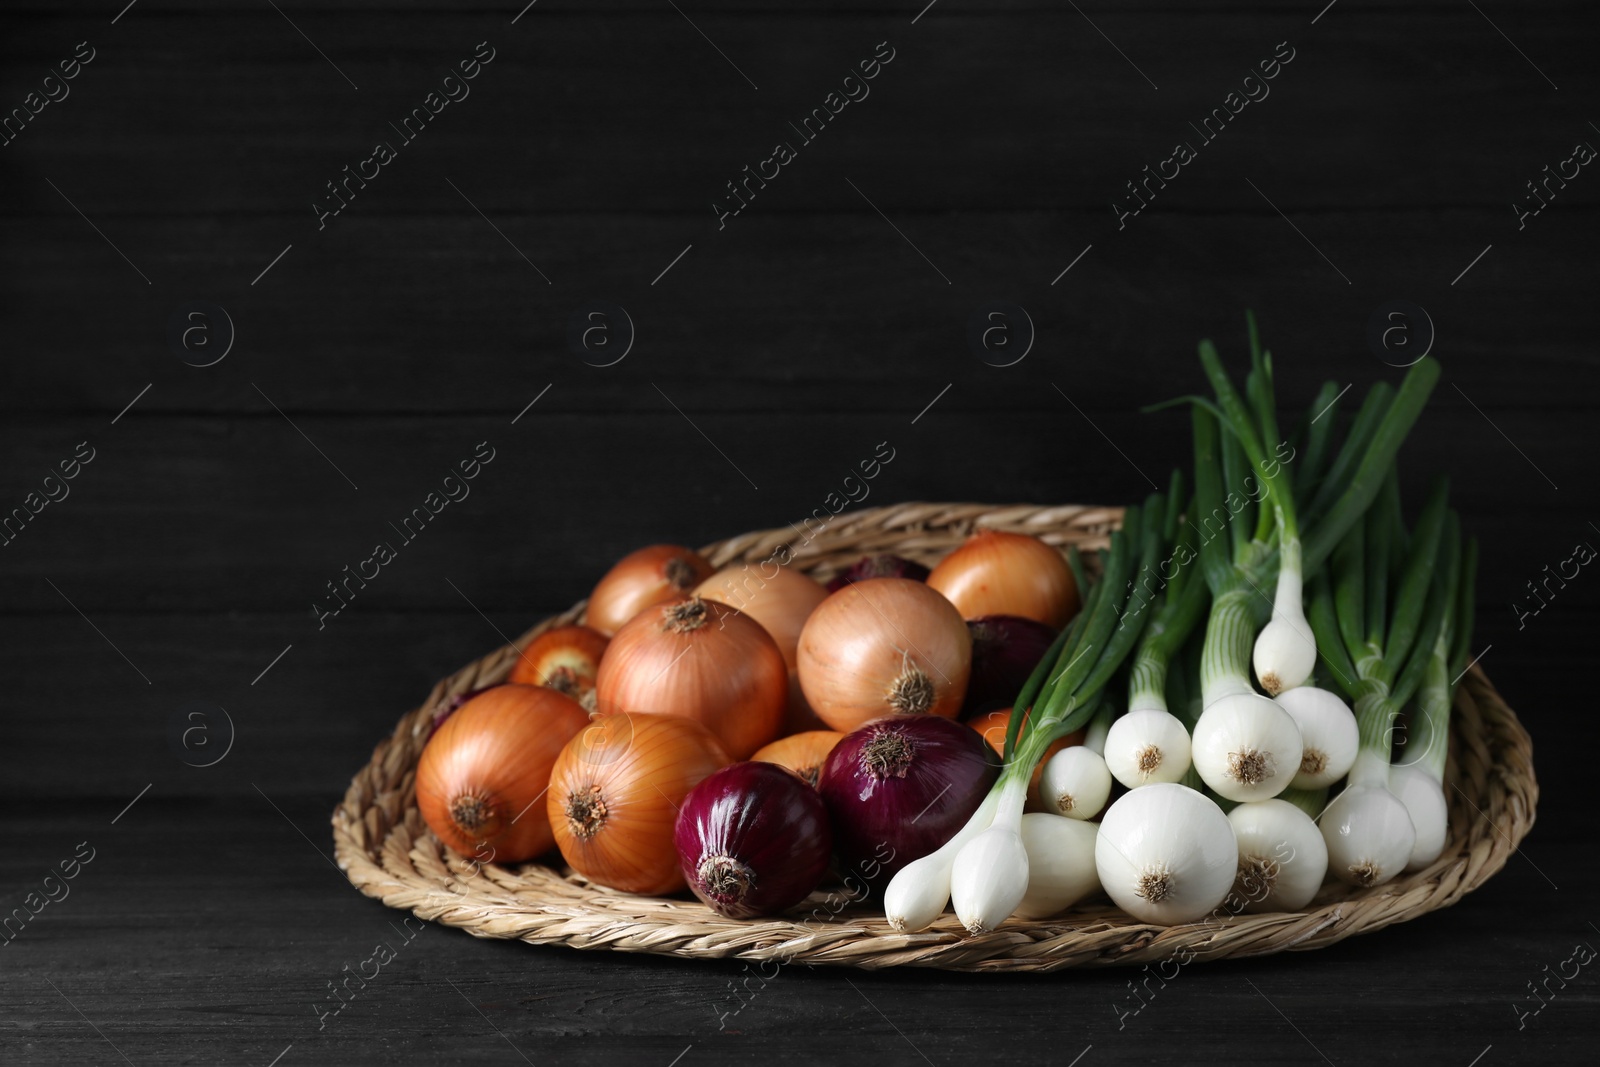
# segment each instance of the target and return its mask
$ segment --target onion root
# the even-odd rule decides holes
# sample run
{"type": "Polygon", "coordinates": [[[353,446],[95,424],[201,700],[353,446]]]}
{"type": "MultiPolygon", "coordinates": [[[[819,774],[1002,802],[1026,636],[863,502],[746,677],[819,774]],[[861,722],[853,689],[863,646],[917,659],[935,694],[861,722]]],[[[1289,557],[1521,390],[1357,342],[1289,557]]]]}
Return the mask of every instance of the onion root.
{"type": "Polygon", "coordinates": [[[594,785],[585,790],[574,791],[569,798],[567,809],[567,816],[571,832],[580,839],[588,839],[598,832],[603,825],[607,815],[607,807],[599,785],[594,785]]]}

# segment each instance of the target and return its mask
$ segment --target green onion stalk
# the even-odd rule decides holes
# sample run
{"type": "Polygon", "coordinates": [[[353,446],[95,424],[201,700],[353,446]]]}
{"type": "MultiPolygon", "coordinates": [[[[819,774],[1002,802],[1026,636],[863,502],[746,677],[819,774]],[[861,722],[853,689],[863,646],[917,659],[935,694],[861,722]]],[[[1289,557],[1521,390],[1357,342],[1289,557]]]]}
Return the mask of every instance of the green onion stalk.
{"type": "Polygon", "coordinates": [[[1021,836],[1021,821],[1032,773],[1052,742],[1087,725],[1100,710],[1104,688],[1137,643],[1147,618],[1144,612],[1132,611],[1131,578],[1156,564],[1161,553],[1168,508],[1178,505],[1155,493],[1142,506],[1127,508],[1120,531],[1113,532],[1101,579],[1092,586],[1081,611],[1039,663],[1015,701],[1004,747],[1005,763],[998,781],[966,825],[940,849],[907,865],[891,880],[884,897],[886,916],[898,931],[926,929],[952,900],[959,920],[974,934],[993,929],[1015,912],[1029,886],[1029,861],[1021,836]]]}
{"type": "MultiPolygon", "coordinates": [[[[1178,566],[1164,587],[1152,596],[1153,613],[1144,631],[1130,667],[1127,712],[1111,724],[1101,752],[1110,775],[1129,789],[1161,782],[1183,782],[1192,768],[1188,725],[1168,708],[1167,696],[1172,659],[1180,652],[1204,611],[1209,594],[1208,585],[1189,568],[1178,566]]],[[[1176,548],[1167,563],[1176,562],[1178,551],[1192,552],[1191,527],[1177,525],[1178,515],[1175,507],[1170,510],[1166,540],[1176,548]]],[[[1050,777],[1060,754],[1046,764],[1045,777],[1050,777]]],[[[1179,500],[1176,484],[1168,499],[1179,500]]],[[[1048,798],[1054,794],[1042,788],[1040,794],[1048,798]]],[[[1162,565],[1163,576],[1170,567],[1162,565]]]]}
{"type": "Polygon", "coordinates": [[[1243,484],[1230,479],[1228,456],[1233,438],[1220,432],[1218,421],[1205,405],[1193,409],[1196,494],[1195,534],[1200,538],[1200,564],[1212,597],[1201,657],[1200,678],[1203,709],[1193,728],[1191,755],[1196,772],[1213,793],[1237,802],[1269,799],[1288,787],[1301,761],[1301,739],[1293,719],[1281,706],[1254,689],[1250,675],[1251,651],[1264,598],[1254,577],[1264,565],[1273,545],[1253,537],[1224,539],[1220,529],[1208,536],[1214,523],[1231,520],[1239,530],[1249,521],[1241,502],[1243,484]]]}
{"type": "MultiPolygon", "coordinates": [[[[1201,655],[1204,635],[1199,633],[1189,638],[1175,657],[1166,679],[1165,700],[1186,730],[1192,732],[1203,710],[1199,685],[1201,655]]],[[[1292,785],[1276,798],[1292,804],[1313,818],[1320,815],[1327,802],[1327,788],[1303,789],[1292,785]]],[[[1209,790],[1192,765],[1178,781],[1183,785],[1206,794],[1227,813],[1237,806],[1235,802],[1222,797],[1209,790]]],[[[1350,722],[1352,762],[1355,748],[1355,728],[1353,716],[1341,700],[1340,706],[1350,722]]],[[[1314,688],[1308,685],[1287,692],[1303,693],[1314,688]]],[[[1332,397],[1324,397],[1322,407],[1326,405],[1332,397]]],[[[1203,581],[1198,588],[1206,589],[1203,581]]]]}
{"type": "Polygon", "coordinates": [[[1447,835],[1448,807],[1443,785],[1448,749],[1449,722],[1456,681],[1465,671],[1465,657],[1471,630],[1471,610],[1475,579],[1477,546],[1474,540],[1461,552],[1459,523],[1453,511],[1447,518],[1435,586],[1444,603],[1442,625],[1426,657],[1409,718],[1410,729],[1399,759],[1389,769],[1389,788],[1407,806],[1417,836],[1406,870],[1419,870],[1429,865],[1442,853],[1447,835]]]}
{"type": "MultiPolygon", "coordinates": [[[[1446,615],[1439,635],[1430,654],[1412,709],[1410,736],[1405,739],[1406,765],[1413,765],[1425,771],[1437,782],[1443,783],[1448,751],[1449,722],[1455,691],[1466,670],[1472,628],[1478,548],[1475,538],[1466,543],[1456,581],[1455,610],[1446,615]]],[[[1455,538],[1458,524],[1452,515],[1446,537],[1455,538]]]]}
{"type": "MultiPolygon", "coordinates": [[[[1461,561],[1459,523],[1447,510],[1448,482],[1439,479],[1434,486],[1410,535],[1398,582],[1391,590],[1387,581],[1393,519],[1386,506],[1377,508],[1361,523],[1353,525],[1334,550],[1329,577],[1316,583],[1310,620],[1334,682],[1354,700],[1360,745],[1345,788],[1322,815],[1321,826],[1333,874],[1349,883],[1367,887],[1389,881],[1430,849],[1432,816],[1422,807],[1415,822],[1410,808],[1392,789],[1390,756],[1398,713],[1418,692],[1443,637],[1446,650],[1452,646],[1447,622],[1456,613],[1461,561]]],[[[1424,790],[1416,790],[1418,803],[1425,805],[1424,790]]],[[[1439,789],[1438,810],[1443,812],[1443,795],[1439,789]]]]}
{"type": "MultiPolygon", "coordinates": [[[[1208,341],[1200,344],[1200,358],[1215,393],[1224,428],[1228,430],[1259,478],[1264,495],[1254,543],[1266,541],[1269,528],[1277,537],[1278,572],[1271,616],[1256,637],[1252,653],[1256,676],[1269,696],[1305,683],[1316,664],[1315,640],[1303,612],[1303,555],[1291,476],[1284,462],[1287,443],[1279,439],[1270,355],[1262,352],[1253,316],[1247,316],[1252,363],[1244,398],[1239,394],[1224,369],[1215,347],[1208,341]]],[[[1232,489],[1248,488],[1254,477],[1228,479],[1241,484],[1232,489]]]]}

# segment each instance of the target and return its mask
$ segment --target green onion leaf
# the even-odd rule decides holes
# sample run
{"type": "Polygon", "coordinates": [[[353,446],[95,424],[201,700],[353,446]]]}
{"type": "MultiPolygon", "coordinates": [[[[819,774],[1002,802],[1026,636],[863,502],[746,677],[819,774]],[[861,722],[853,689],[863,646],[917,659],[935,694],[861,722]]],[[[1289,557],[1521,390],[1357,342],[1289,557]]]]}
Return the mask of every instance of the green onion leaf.
{"type": "Polygon", "coordinates": [[[1401,705],[1409,701],[1424,677],[1439,638],[1450,624],[1455,605],[1460,572],[1461,538],[1459,519],[1453,511],[1447,514],[1437,540],[1436,565],[1432,570],[1422,625],[1408,661],[1400,671],[1391,691],[1392,698],[1401,705]]]}
{"type": "Polygon", "coordinates": [[[1328,556],[1336,544],[1372,503],[1406,436],[1420,415],[1440,374],[1440,365],[1431,357],[1425,357],[1411,367],[1373,436],[1355,475],[1306,541],[1303,563],[1307,572],[1315,571],[1328,556]]]}
{"type": "Polygon", "coordinates": [[[1429,589],[1434,580],[1435,562],[1438,555],[1448,496],[1448,480],[1441,478],[1436,480],[1416,526],[1402,579],[1395,596],[1395,609],[1383,650],[1384,659],[1397,671],[1404,663],[1418,637],[1418,626],[1426,605],[1429,589]]]}
{"type": "Polygon", "coordinates": [[[1368,391],[1343,444],[1335,457],[1306,512],[1308,524],[1315,525],[1343,492],[1356,471],[1377,428],[1393,402],[1394,389],[1385,382],[1379,382],[1368,391]]]}
{"type": "Polygon", "coordinates": [[[1333,595],[1329,581],[1324,575],[1312,580],[1307,606],[1307,618],[1317,642],[1319,657],[1331,674],[1333,682],[1353,701],[1358,695],[1357,672],[1345,649],[1337,621],[1333,595]]]}
{"type": "MultiPolygon", "coordinates": [[[[1332,434],[1337,424],[1337,406],[1340,389],[1336,382],[1326,382],[1318,392],[1308,412],[1304,446],[1297,456],[1299,469],[1294,473],[1293,482],[1298,500],[1306,500],[1315,489],[1328,460],[1332,434]]],[[[1309,515],[1311,510],[1307,507],[1305,511],[1309,515]]]]}
{"type": "Polygon", "coordinates": [[[1334,603],[1339,630],[1344,647],[1352,660],[1360,661],[1370,652],[1365,643],[1365,526],[1359,523],[1352,528],[1334,551],[1332,562],[1334,603]]]}
{"type": "Polygon", "coordinates": [[[1451,678],[1458,680],[1467,669],[1475,611],[1475,597],[1478,557],[1478,543],[1475,537],[1467,541],[1463,557],[1457,595],[1456,618],[1451,637],[1450,664],[1451,678]]]}

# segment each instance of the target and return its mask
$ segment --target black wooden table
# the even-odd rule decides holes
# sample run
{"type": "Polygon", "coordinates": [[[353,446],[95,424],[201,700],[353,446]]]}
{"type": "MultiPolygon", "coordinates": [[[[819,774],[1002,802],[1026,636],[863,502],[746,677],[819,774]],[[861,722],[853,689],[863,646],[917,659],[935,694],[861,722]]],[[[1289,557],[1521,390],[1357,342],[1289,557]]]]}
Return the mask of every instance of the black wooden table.
{"type": "Polygon", "coordinates": [[[3,318],[0,639],[6,730],[0,749],[0,914],[55,896],[0,939],[0,1060],[7,1064],[699,1063],[1224,1062],[1566,1063],[1593,1058],[1597,972],[1552,980],[1579,943],[1600,944],[1592,813],[1593,708],[1587,685],[1600,579],[1541,584],[1596,529],[1594,285],[1597,26],[1588,5],[1488,2],[1118,3],[560,0],[492,5],[71,2],[7,5],[0,28],[3,318]],[[1475,651],[1533,734],[1543,794],[1537,828],[1500,876],[1453,909],[1315,953],[1192,967],[1139,1001],[1122,971],[1026,978],[786,969],[757,992],[741,966],[534,948],[430,926],[407,938],[397,913],[359,895],[332,864],[328,814],[374,742],[442,676],[583,594],[614,557],[649,541],[696,543],[809,515],[883,442],[896,454],[867,501],[1132,502],[1188,455],[1184,417],[1139,408],[1200,387],[1193,344],[1211,335],[1237,360],[1245,307],[1258,310],[1285,398],[1305,404],[1325,379],[1363,391],[1431,344],[1446,373],[1400,464],[1410,499],[1440,470],[1484,550],[1475,651]],[[494,456],[478,479],[335,617],[312,607],[458,464],[483,448],[494,456]],[[328,988],[387,939],[399,956],[339,1014],[327,1014],[328,988]]]}

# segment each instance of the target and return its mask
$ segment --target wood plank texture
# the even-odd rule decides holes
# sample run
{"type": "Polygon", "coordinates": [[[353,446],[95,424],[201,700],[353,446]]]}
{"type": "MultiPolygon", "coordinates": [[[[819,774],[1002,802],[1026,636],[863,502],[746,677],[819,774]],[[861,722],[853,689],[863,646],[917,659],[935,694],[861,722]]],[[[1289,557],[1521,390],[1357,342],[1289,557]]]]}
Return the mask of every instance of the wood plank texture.
{"type": "Polygon", "coordinates": [[[610,0],[446,3],[67,0],[0,11],[0,119],[87,41],[95,57],[0,146],[0,708],[0,917],[15,913],[82,841],[96,850],[70,890],[0,941],[0,1062],[9,1064],[778,1063],[1419,1063],[1587,1062],[1596,1038],[1596,978],[1585,968],[1534,1016],[1529,990],[1597,932],[1588,795],[1593,703],[1579,682],[1600,620],[1600,583],[1574,578],[1539,615],[1517,618],[1529,584],[1600,533],[1593,431],[1600,404],[1593,307],[1600,178],[1568,172],[1537,216],[1527,185],[1600,136],[1593,5],[1295,0],[1204,2],[610,0]],[[703,542],[809,515],[879,441],[896,449],[868,500],[1130,501],[1189,455],[1183,416],[1138,409],[1200,387],[1193,345],[1210,335],[1237,359],[1245,307],[1258,310],[1283,394],[1305,404],[1325,379],[1362,390],[1401,375],[1368,346],[1372,311],[1399,298],[1426,308],[1446,373],[1398,468],[1409,501],[1441,470],[1483,552],[1475,651],[1534,736],[1542,793],[1538,826],[1505,871],[1454,909],[1314,953],[1186,968],[1137,1011],[1129,973],[1012,977],[783,971],[763,988],[740,966],[530,948],[425,928],[348,1008],[319,1024],[318,1004],[403,918],[356,893],[328,860],[328,813],[377,740],[444,675],[585,593],[616,556],[649,541],[703,542]],[[484,441],[495,458],[350,606],[321,629],[310,605],[484,441]],[[1025,307],[1037,340],[1016,366],[985,364],[966,340],[973,314],[989,300],[1025,307]],[[569,346],[574,313],[596,299],[627,309],[635,343],[615,366],[569,346]],[[174,313],[189,300],[223,306],[237,337],[212,367],[170,342],[174,313]],[[227,756],[203,769],[179,760],[169,734],[192,700],[227,709],[227,756]],[[409,141],[393,128],[481,42],[495,57],[409,141]],[[811,140],[792,129],[882,43],[895,56],[811,140]],[[1294,58],[1210,141],[1197,126],[1282,41],[1294,58]],[[396,152],[336,216],[327,187],[381,140],[396,152]],[[1197,151],[1136,216],[1128,191],[1182,139],[1197,151]],[[729,188],[781,141],[795,153],[735,217],[729,188]],[[70,482],[44,480],[89,450],[70,482]]]}

